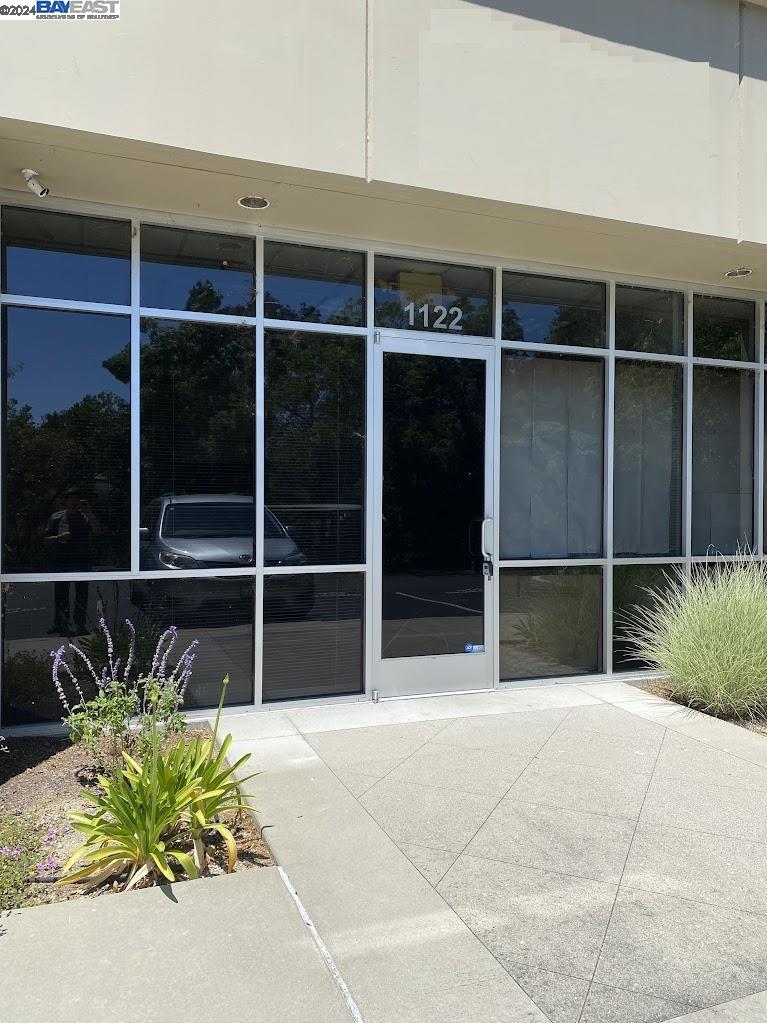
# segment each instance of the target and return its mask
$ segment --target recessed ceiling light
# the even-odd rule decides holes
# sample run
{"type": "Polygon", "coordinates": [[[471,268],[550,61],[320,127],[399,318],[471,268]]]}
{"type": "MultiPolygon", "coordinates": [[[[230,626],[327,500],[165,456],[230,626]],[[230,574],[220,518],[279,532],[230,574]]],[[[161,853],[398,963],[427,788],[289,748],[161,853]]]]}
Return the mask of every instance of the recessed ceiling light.
{"type": "Polygon", "coordinates": [[[246,209],[257,210],[261,210],[266,208],[270,205],[270,201],[266,198],[261,196],[244,196],[237,199],[238,205],[246,209]]]}
{"type": "Polygon", "coordinates": [[[753,273],[753,269],[746,267],[732,269],[727,271],[724,276],[729,279],[734,279],[748,277],[753,273]]]}

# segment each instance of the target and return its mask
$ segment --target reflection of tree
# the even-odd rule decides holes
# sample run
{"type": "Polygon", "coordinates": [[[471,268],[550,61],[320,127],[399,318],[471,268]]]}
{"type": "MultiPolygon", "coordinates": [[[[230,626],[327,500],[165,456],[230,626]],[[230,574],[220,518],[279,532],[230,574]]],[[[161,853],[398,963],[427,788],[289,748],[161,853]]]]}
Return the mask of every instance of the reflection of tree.
{"type": "Polygon", "coordinates": [[[43,539],[48,516],[63,505],[62,495],[69,486],[79,486],[92,501],[102,530],[96,540],[94,564],[127,568],[129,545],[129,444],[130,416],[129,403],[115,393],[104,391],[97,394],[87,395],[67,409],[45,414],[37,421],[30,406],[8,397],[6,412],[6,511],[4,533],[7,570],[42,570],[48,567],[48,556],[43,539]]]}
{"type": "MultiPolygon", "coordinates": [[[[265,426],[266,503],[282,518],[281,506],[362,504],[365,442],[365,365],[364,340],[351,337],[269,332],[266,339],[265,370],[266,421],[265,426]]],[[[297,526],[299,545],[307,555],[316,541],[317,522],[312,523],[304,516],[303,521],[284,523],[297,526]]],[[[362,558],[361,538],[362,516],[357,517],[357,535],[347,539],[354,549],[338,560],[354,561],[362,558]]]]}
{"type": "Polygon", "coordinates": [[[253,493],[255,331],[251,328],[150,320],[143,323],[141,361],[141,448],[142,504],[163,493],[253,493]]]}
{"type": "Polygon", "coordinates": [[[523,328],[518,316],[517,311],[513,305],[507,303],[503,305],[502,316],[502,337],[506,340],[517,342],[525,341],[523,328]]]}
{"type": "Polygon", "coordinates": [[[384,458],[383,505],[384,555],[386,572],[418,570],[419,566],[461,571],[471,567],[469,533],[471,521],[482,518],[484,506],[485,366],[477,360],[386,353],[384,357],[384,458]]]}
{"type": "Polygon", "coordinates": [[[615,334],[617,347],[642,352],[676,354],[675,341],[680,341],[683,321],[680,314],[676,323],[663,311],[653,314],[649,311],[617,307],[616,312],[615,334]]]}
{"type": "Polygon", "coordinates": [[[753,360],[753,354],[749,350],[752,346],[748,336],[750,332],[753,339],[753,328],[741,319],[709,318],[698,316],[695,321],[693,350],[696,356],[706,358],[729,359],[747,361],[753,360]]]}
{"type": "Polygon", "coordinates": [[[558,307],[555,302],[532,303],[528,300],[504,302],[502,314],[502,326],[504,339],[520,342],[525,341],[563,345],[596,347],[605,345],[605,313],[602,306],[595,307],[562,305],[558,307]],[[520,317],[518,306],[540,306],[542,312],[549,310],[556,313],[545,338],[526,336],[523,321],[520,317]]]}
{"type": "Polygon", "coordinates": [[[323,322],[336,325],[360,326],[365,324],[365,304],[364,297],[346,299],[342,302],[331,312],[320,310],[317,306],[301,301],[295,305],[289,305],[282,302],[267,290],[264,297],[264,314],[266,318],[283,319],[304,322],[323,322]]]}

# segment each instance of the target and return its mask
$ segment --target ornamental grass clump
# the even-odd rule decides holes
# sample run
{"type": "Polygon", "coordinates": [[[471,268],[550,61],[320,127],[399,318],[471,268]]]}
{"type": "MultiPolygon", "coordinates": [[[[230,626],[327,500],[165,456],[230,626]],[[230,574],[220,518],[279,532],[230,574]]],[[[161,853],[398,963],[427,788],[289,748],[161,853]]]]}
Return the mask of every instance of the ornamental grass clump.
{"type": "Polygon", "coordinates": [[[667,577],[664,586],[648,591],[648,606],[634,608],[624,619],[624,633],[635,655],[666,675],[673,700],[722,718],[739,719],[767,719],[767,564],[746,553],[729,562],[718,560],[694,565],[688,579],[681,567],[667,577]]]}

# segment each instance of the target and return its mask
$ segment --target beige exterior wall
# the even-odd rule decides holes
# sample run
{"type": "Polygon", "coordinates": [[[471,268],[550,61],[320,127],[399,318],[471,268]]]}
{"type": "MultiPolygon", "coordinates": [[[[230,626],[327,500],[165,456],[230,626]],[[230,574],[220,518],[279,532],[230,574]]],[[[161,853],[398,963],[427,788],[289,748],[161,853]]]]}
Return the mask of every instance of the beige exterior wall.
{"type": "MultiPolygon", "coordinates": [[[[58,194],[216,215],[205,195],[173,204],[174,184],[137,196],[130,165],[114,172],[125,185],[121,192],[98,184],[117,155],[135,160],[137,149],[119,140],[146,144],[144,163],[163,162],[150,147],[178,150],[167,165],[216,171],[206,154],[231,161],[219,170],[237,179],[265,179],[271,195],[300,184],[317,189],[309,173],[333,176],[321,182],[337,195],[362,197],[347,203],[341,233],[370,234],[363,203],[385,194],[405,204],[390,214],[407,222],[407,203],[455,208],[463,200],[464,212],[539,223],[548,210],[592,219],[591,230],[610,233],[609,223],[654,227],[711,239],[767,244],[767,205],[761,193],[767,167],[767,9],[733,0],[372,0],[237,0],[212,7],[208,0],[123,0],[120,22],[83,24],[39,23],[0,26],[0,121],[0,187],[18,188],[18,160],[59,177],[58,194]],[[58,127],[88,133],[86,145],[75,135],[58,127]]],[[[556,258],[556,245],[539,244],[529,258],[556,258]]],[[[470,241],[447,246],[484,251],[478,226],[470,241]]],[[[374,219],[388,223],[387,210],[379,205],[374,219]]],[[[295,227],[292,210],[281,217],[295,227]]]]}

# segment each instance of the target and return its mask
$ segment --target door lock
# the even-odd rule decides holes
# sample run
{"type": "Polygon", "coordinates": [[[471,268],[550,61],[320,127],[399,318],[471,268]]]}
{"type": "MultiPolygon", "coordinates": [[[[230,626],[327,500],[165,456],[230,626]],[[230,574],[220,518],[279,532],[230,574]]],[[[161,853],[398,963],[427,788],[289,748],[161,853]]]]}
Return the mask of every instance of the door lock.
{"type": "Polygon", "coordinates": [[[493,564],[491,560],[485,559],[483,562],[482,568],[483,576],[490,581],[493,577],[493,564]]]}

